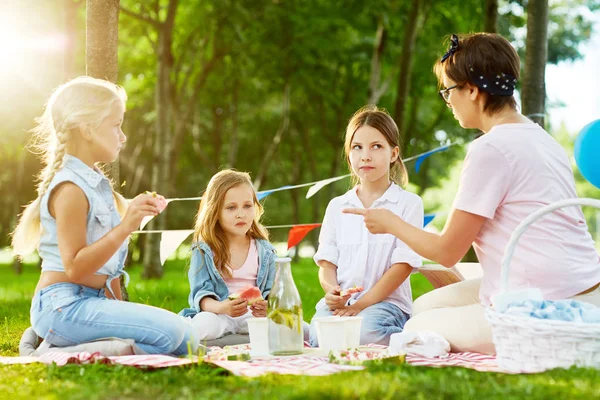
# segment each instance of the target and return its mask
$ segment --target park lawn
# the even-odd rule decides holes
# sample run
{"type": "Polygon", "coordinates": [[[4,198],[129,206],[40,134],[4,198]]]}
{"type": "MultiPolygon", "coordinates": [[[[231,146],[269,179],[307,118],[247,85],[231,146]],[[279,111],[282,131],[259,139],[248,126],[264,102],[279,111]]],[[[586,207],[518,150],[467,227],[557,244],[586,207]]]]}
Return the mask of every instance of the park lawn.
{"type": "MultiPolygon", "coordinates": [[[[556,370],[536,375],[508,375],[493,373],[484,373],[458,368],[435,369],[405,365],[384,365],[369,367],[366,371],[338,374],[326,377],[305,377],[272,375],[251,379],[232,376],[226,371],[206,364],[152,371],[143,371],[130,367],[95,365],[57,367],[35,364],[23,366],[0,366],[0,399],[8,398],[12,400],[37,398],[50,399],[181,399],[202,398],[219,399],[272,398],[280,399],[331,398],[373,398],[388,399],[400,397],[422,399],[437,398],[512,399],[516,398],[539,399],[557,398],[562,399],[580,398],[585,399],[600,398],[600,371],[589,369],[556,370]]],[[[0,314],[1,320],[0,355],[17,355],[20,335],[27,326],[30,300],[39,274],[34,266],[27,266],[22,276],[15,275],[8,266],[0,264],[0,314]]],[[[176,312],[187,305],[188,288],[184,261],[167,262],[164,279],[157,281],[141,281],[141,268],[131,268],[132,281],[129,290],[132,301],[156,305],[176,312]]],[[[303,299],[305,321],[309,321],[314,313],[314,306],[322,294],[318,283],[317,270],[311,260],[303,259],[293,265],[294,277],[303,299]]],[[[430,290],[432,286],[419,274],[412,276],[413,293],[415,297],[430,290]]]]}

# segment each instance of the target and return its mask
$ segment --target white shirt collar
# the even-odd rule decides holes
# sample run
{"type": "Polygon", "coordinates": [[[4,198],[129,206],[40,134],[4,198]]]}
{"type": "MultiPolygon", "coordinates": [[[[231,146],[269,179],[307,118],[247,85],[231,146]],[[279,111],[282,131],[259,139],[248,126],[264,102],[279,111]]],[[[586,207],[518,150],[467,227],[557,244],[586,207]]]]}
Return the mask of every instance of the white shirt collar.
{"type": "MultiPolygon", "coordinates": [[[[372,207],[380,204],[386,202],[395,203],[399,200],[401,192],[404,190],[399,186],[396,183],[392,182],[389,187],[383,195],[374,201],[372,207]]],[[[358,185],[353,188],[343,195],[343,203],[351,205],[355,207],[364,208],[364,207],[357,194],[358,185]]]]}

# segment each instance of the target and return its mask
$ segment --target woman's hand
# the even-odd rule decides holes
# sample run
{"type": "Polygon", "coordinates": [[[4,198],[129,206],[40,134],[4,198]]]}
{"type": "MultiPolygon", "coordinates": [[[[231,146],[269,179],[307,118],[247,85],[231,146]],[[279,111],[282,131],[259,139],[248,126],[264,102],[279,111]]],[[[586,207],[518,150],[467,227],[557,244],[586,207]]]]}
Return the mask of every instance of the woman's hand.
{"type": "Polygon", "coordinates": [[[374,234],[381,234],[392,233],[395,223],[398,218],[398,216],[388,209],[379,208],[371,209],[347,208],[342,210],[343,213],[348,214],[362,215],[367,229],[374,234]]]}
{"type": "Polygon", "coordinates": [[[360,313],[363,309],[358,305],[357,304],[359,303],[354,303],[353,305],[340,308],[334,311],[333,314],[337,316],[354,316],[360,313]]]}
{"type": "Polygon", "coordinates": [[[253,316],[258,318],[262,317],[266,317],[267,309],[267,301],[265,300],[260,300],[250,305],[250,309],[252,313],[253,316]]]}
{"type": "Polygon", "coordinates": [[[130,232],[132,232],[139,228],[143,218],[149,216],[157,216],[160,212],[158,201],[160,200],[159,197],[164,201],[164,197],[159,195],[154,196],[151,194],[144,193],[137,196],[130,202],[125,216],[122,221],[123,226],[130,232]]]}
{"type": "Polygon", "coordinates": [[[325,301],[330,310],[334,311],[341,308],[345,306],[351,295],[349,294],[345,296],[340,296],[341,286],[337,286],[332,289],[325,294],[325,301]]]}
{"type": "Polygon", "coordinates": [[[228,315],[232,317],[238,317],[244,315],[247,311],[248,304],[247,300],[239,298],[234,300],[227,299],[220,302],[220,310],[219,314],[228,315]]]}

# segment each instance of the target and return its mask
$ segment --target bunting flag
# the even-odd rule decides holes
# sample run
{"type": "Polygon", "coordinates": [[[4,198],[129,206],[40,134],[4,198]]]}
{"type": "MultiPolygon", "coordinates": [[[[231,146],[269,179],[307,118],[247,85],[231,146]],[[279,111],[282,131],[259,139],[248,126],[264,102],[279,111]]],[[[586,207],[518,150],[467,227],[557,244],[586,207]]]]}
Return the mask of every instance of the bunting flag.
{"type": "MultiPolygon", "coordinates": [[[[160,260],[162,266],[167,259],[193,232],[193,230],[163,230],[143,231],[143,225],[140,230],[133,233],[161,233],[160,246],[160,260]]],[[[302,241],[309,232],[321,226],[321,223],[315,223],[311,224],[285,225],[266,226],[267,229],[290,228],[288,236],[288,250],[297,245],[302,241]]],[[[424,215],[423,227],[427,226],[438,214],[433,213],[424,215]]]]}
{"type": "Polygon", "coordinates": [[[425,215],[424,216],[424,220],[423,227],[427,226],[436,216],[436,214],[427,214],[425,215]]]}
{"type": "MultiPolygon", "coordinates": [[[[311,197],[324,187],[334,182],[351,176],[351,174],[347,174],[345,175],[339,176],[318,181],[295,185],[288,185],[277,188],[259,192],[257,192],[257,199],[260,201],[275,192],[310,186],[306,196],[307,199],[311,197]]],[[[411,161],[416,159],[416,163],[415,168],[418,173],[421,165],[426,158],[433,154],[446,150],[451,146],[455,145],[457,143],[450,143],[450,144],[436,148],[421,154],[407,158],[402,161],[406,162],[411,161]]],[[[166,199],[167,205],[173,201],[201,200],[201,197],[190,197],[188,198],[174,198],[166,199]]],[[[155,217],[149,216],[142,219],[139,230],[143,230],[145,226],[155,217]]],[[[429,220],[426,215],[424,226],[428,224],[436,216],[434,214],[429,220]]],[[[307,231],[302,237],[308,233],[307,231]]]]}
{"type": "Polygon", "coordinates": [[[305,225],[300,225],[294,226],[290,229],[288,237],[288,250],[297,245],[309,232],[318,227],[322,224],[307,224],[305,225]]]}
{"type": "Polygon", "coordinates": [[[167,259],[173,252],[177,250],[183,241],[187,239],[193,232],[193,230],[172,230],[168,231],[161,232],[160,247],[160,262],[162,266],[167,259]]]}
{"type": "MultiPolygon", "coordinates": [[[[142,219],[139,230],[143,230],[146,225],[155,217],[153,216],[147,216],[142,219]]],[[[171,201],[179,200],[177,199],[165,199],[166,202],[165,209],[171,201]]]]}
{"type": "Polygon", "coordinates": [[[324,187],[332,183],[350,176],[352,175],[348,174],[346,175],[340,176],[319,181],[317,183],[310,187],[306,195],[306,199],[309,199],[311,197],[324,187]]]}
{"type": "Polygon", "coordinates": [[[264,191],[257,192],[257,198],[260,202],[262,200],[271,194],[277,191],[279,191],[287,189],[294,188],[294,186],[287,185],[278,188],[264,191]]]}
{"type": "Polygon", "coordinates": [[[450,145],[443,146],[429,151],[422,154],[417,157],[415,165],[415,169],[417,173],[419,172],[421,165],[425,159],[433,154],[447,150],[452,144],[448,144],[450,145]]]}

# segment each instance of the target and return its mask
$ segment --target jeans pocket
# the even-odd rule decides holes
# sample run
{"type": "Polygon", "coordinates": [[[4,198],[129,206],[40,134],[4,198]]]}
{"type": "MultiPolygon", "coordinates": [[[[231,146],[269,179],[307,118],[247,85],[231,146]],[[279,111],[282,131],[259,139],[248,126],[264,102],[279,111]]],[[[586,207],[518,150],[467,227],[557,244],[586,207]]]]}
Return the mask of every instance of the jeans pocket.
{"type": "Polygon", "coordinates": [[[57,311],[62,312],[63,309],[71,305],[77,301],[81,299],[81,296],[70,293],[62,293],[58,292],[49,296],[50,300],[51,309],[57,311]]]}
{"type": "Polygon", "coordinates": [[[57,332],[54,328],[50,329],[44,339],[53,346],[58,347],[65,347],[74,346],[79,344],[82,342],[72,339],[74,338],[69,337],[62,333],[57,332]]]}

